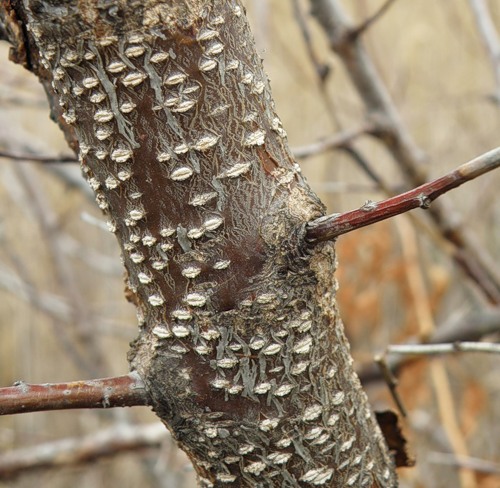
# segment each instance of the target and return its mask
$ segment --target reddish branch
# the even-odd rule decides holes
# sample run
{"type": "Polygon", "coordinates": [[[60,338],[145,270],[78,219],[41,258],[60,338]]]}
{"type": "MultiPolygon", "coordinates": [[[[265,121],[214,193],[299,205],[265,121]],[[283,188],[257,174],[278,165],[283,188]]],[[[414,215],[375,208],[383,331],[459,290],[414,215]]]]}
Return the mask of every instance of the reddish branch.
{"type": "Polygon", "coordinates": [[[13,387],[0,388],[0,415],[13,414],[40,411],[85,408],[106,408],[145,405],[149,405],[149,398],[146,393],[143,382],[137,374],[133,372],[127,375],[101,379],[64,383],[33,385],[18,381],[13,387]]]}
{"type": "Polygon", "coordinates": [[[462,165],[452,172],[447,174],[442,177],[422,185],[414,189],[379,202],[368,201],[358,209],[339,214],[322,217],[308,224],[307,229],[307,239],[312,244],[323,241],[334,239],[339,236],[357,229],[403,213],[418,207],[427,209],[433,200],[468,181],[475,178],[500,166],[500,146],[462,165]]]}

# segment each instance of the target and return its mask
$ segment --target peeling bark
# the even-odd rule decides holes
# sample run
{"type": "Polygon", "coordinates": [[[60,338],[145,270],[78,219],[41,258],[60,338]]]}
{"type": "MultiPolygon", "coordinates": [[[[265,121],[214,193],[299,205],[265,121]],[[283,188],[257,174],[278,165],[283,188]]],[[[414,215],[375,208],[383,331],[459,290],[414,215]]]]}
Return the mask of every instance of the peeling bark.
{"type": "Polygon", "coordinates": [[[3,2],[1,18],[15,25],[0,32],[14,44],[15,58],[37,74],[47,90],[54,116],[78,155],[83,173],[120,244],[127,275],[128,298],[137,306],[140,330],[129,354],[131,368],[141,375],[157,414],[192,460],[202,486],[270,486],[392,487],[397,485],[391,458],[353,369],[349,349],[336,306],[335,253],[333,243],[322,243],[309,250],[305,241],[305,223],[324,215],[324,208],[305,182],[291,154],[240,2],[223,0],[70,2],[24,0],[3,2]]]}

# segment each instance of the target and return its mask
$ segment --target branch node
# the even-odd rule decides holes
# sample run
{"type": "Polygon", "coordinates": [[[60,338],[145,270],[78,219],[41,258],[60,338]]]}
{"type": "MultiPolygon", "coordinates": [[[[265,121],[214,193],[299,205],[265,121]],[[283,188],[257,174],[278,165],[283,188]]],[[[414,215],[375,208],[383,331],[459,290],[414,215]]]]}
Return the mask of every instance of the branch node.
{"type": "Polygon", "coordinates": [[[377,209],[378,207],[378,203],[371,200],[367,200],[359,209],[365,212],[371,212],[377,209]]]}
{"type": "Polygon", "coordinates": [[[417,198],[419,202],[419,207],[423,209],[428,209],[430,206],[432,202],[432,200],[427,196],[423,193],[420,193],[417,197],[417,198]]]}

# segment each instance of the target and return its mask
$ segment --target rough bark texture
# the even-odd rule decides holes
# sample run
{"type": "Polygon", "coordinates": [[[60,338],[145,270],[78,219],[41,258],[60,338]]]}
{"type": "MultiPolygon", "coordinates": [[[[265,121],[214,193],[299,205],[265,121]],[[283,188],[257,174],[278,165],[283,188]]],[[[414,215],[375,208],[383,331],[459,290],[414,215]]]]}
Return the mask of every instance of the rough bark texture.
{"type": "Polygon", "coordinates": [[[137,306],[140,332],[130,351],[131,367],[143,378],[157,413],[192,460],[202,486],[272,486],[391,487],[397,484],[389,454],[357,379],[335,303],[335,256],[333,243],[318,244],[311,252],[304,244],[305,223],[323,214],[324,208],[306,184],[288,150],[285,133],[275,112],[269,88],[241,5],[235,1],[82,1],[64,2],[27,0],[4,2],[2,32],[15,46],[15,59],[34,71],[45,85],[55,115],[80,158],[83,173],[120,244],[128,278],[129,297],[137,306]]]}

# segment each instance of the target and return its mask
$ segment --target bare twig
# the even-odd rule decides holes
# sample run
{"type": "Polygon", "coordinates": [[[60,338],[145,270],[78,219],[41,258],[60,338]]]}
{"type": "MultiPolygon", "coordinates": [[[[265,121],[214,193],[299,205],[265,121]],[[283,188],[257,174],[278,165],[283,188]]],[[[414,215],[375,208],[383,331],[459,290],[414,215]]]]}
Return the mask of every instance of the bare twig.
{"type": "Polygon", "coordinates": [[[467,456],[461,456],[448,453],[434,452],[429,452],[428,457],[428,462],[435,464],[444,464],[453,466],[462,467],[478,472],[486,474],[500,474],[500,464],[485,460],[467,456]]]}
{"type": "Polygon", "coordinates": [[[386,361],[386,355],[378,355],[373,359],[379,368],[381,374],[389,389],[389,391],[399,411],[403,417],[407,417],[407,411],[397,390],[398,381],[392,372],[386,361]]]}
{"type": "Polygon", "coordinates": [[[495,80],[495,90],[492,97],[496,104],[500,104],[500,40],[489,10],[488,3],[484,0],[469,0],[470,5],[475,17],[476,22],[484,45],[488,53],[492,67],[495,80]]]}
{"type": "Polygon", "coordinates": [[[427,341],[435,329],[435,324],[432,307],[431,307],[428,287],[424,275],[419,254],[420,250],[416,229],[410,224],[409,219],[401,218],[396,223],[396,228],[400,236],[401,249],[404,260],[404,268],[406,277],[406,281],[411,299],[412,314],[414,315],[417,324],[419,339],[423,342],[427,341]]]}
{"type": "Polygon", "coordinates": [[[369,192],[378,192],[378,188],[375,184],[353,183],[340,181],[336,182],[327,181],[325,182],[313,182],[312,184],[316,191],[328,193],[350,193],[350,194],[358,192],[364,193],[369,192]]]}
{"type": "MultiPolygon", "coordinates": [[[[422,341],[428,340],[436,328],[428,291],[425,282],[422,269],[418,264],[418,251],[417,240],[413,230],[403,218],[398,226],[401,234],[401,241],[406,264],[407,281],[411,294],[419,331],[419,336],[422,341]]],[[[430,374],[440,418],[445,428],[454,452],[467,455],[467,448],[464,437],[459,425],[455,404],[451,401],[452,396],[450,382],[445,366],[439,362],[431,362],[430,367],[430,374]]],[[[471,472],[462,469],[459,473],[460,486],[473,488],[476,484],[471,472]]],[[[388,354],[386,349],[385,358],[388,354]]]]}
{"type": "Polygon", "coordinates": [[[375,67],[364,48],[359,37],[352,37],[352,33],[355,27],[337,0],[310,0],[313,14],[323,28],[328,38],[331,47],[339,56],[346,66],[349,75],[357,92],[365,105],[368,120],[375,125],[378,129],[373,133],[385,143],[389,142],[388,147],[396,161],[400,164],[411,181],[418,180],[417,186],[425,181],[426,176],[421,163],[424,159],[422,151],[417,147],[401,120],[398,112],[386,88],[375,67]]]}
{"type": "MultiPolygon", "coordinates": [[[[445,367],[443,363],[439,361],[432,361],[429,366],[440,421],[447,435],[454,454],[461,456],[468,456],[468,446],[461,427],[457,410],[457,406],[452,393],[449,377],[445,367]]],[[[459,488],[477,488],[477,482],[473,472],[466,468],[461,468],[458,473],[459,488]]]]}
{"type": "Polygon", "coordinates": [[[0,151],[0,158],[21,161],[28,161],[46,163],[76,163],[77,159],[73,156],[50,156],[24,155],[19,155],[4,151],[0,151]]]}
{"type": "Polygon", "coordinates": [[[372,167],[364,156],[359,150],[354,147],[354,145],[349,142],[344,145],[340,146],[339,145],[339,149],[346,153],[347,155],[351,157],[356,164],[377,186],[381,190],[389,196],[392,196],[392,193],[381,177],[377,173],[372,167]]]}
{"type": "Polygon", "coordinates": [[[437,344],[389,345],[387,348],[387,353],[392,354],[411,355],[415,356],[426,355],[436,355],[461,352],[476,352],[500,354],[500,344],[484,342],[456,342],[454,343],[437,344]]]}
{"type": "Polygon", "coordinates": [[[292,5],[294,16],[299,28],[308,58],[314,70],[315,78],[320,95],[323,101],[323,106],[331,121],[336,130],[341,130],[342,126],[338,116],[335,104],[327,87],[326,82],[332,70],[331,66],[327,63],[320,60],[314,47],[312,40],[311,32],[308,23],[308,18],[299,0],[292,0],[292,5]]]}
{"type": "MultiPolygon", "coordinates": [[[[327,35],[331,47],[338,55],[346,67],[348,73],[365,107],[368,121],[377,127],[372,133],[387,149],[402,170],[411,186],[421,186],[427,179],[427,172],[423,164],[424,158],[423,152],[416,144],[402,121],[393,101],[375,66],[364,47],[359,36],[351,36],[355,27],[338,0],[310,0],[313,14],[327,35]]],[[[453,244],[456,250],[452,255],[455,261],[469,276],[491,303],[500,303],[500,272],[497,265],[485,249],[479,244],[471,233],[462,223],[461,218],[456,218],[456,211],[445,201],[440,201],[430,210],[430,215],[443,237],[453,244]]]]}
{"type": "Polygon", "coordinates": [[[133,372],[127,375],[101,379],[63,383],[34,385],[19,381],[11,387],[0,388],[0,415],[52,410],[59,410],[85,408],[106,408],[145,405],[149,405],[149,398],[145,391],[143,382],[137,373],[133,372]]]}
{"type": "Polygon", "coordinates": [[[309,223],[307,227],[307,239],[311,245],[322,241],[331,240],[341,235],[357,229],[403,213],[415,208],[428,208],[433,200],[450,190],[459,186],[468,181],[496,168],[500,167],[500,147],[488,152],[461,166],[442,177],[404,193],[379,202],[368,201],[358,209],[339,214],[322,217],[309,223]]]}
{"type": "Polygon", "coordinates": [[[330,72],[330,68],[327,64],[320,62],[311,42],[311,35],[306,20],[301,10],[298,0],[292,0],[292,4],[294,15],[301,32],[306,48],[306,50],[310,60],[321,83],[324,83],[330,72]]]}
{"type": "Polygon", "coordinates": [[[167,429],[160,422],[144,425],[134,425],[120,424],[80,438],[67,438],[30,447],[18,449],[0,455],[0,479],[11,479],[25,473],[46,468],[80,465],[92,462],[105,457],[109,457],[143,448],[158,448],[169,436],[167,429]]]}
{"type": "Polygon", "coordinates": [[[366,19],[357,27],[352,30],[351,33],[352,36],[357,37],[361,35],[369,28],[378,20],[379,20],[392,5],[396,0],[387,0],[376,12],[366,19]]]}
{"type": "MultiPolygon", "coordinates": [[[[430,344],[441,343],[450,343],[464,341],[477,341],[490,334],[496,333],[500,332],[500,308],[493,308],[480,311],[475,311],[458,319],[452,319],[436,329],[429,341],[430,344]]],[[[383,379],[379,369],[372,363],[368,363],[358,370],[358,374],[362,382],[365,384],[383,379]]],[[[391,371],[396,374],[402,367],[413,362],[417,358],[410,356],[392,355],[386,358],[387,364],[391,371]]],[[[418,344],[415,342],[408,344],[418,344]]]]}
{"type": "Polygon", "coordinates": [[[74,330],[79,341],[85,345],[85,352],[87,357],[85,369],[90,376],[97,376],[104,365],[104,357],[97,342],[96,337],[92,332],[91,325],[93,321],[87,304],[83,300],[79,285],[75,278],[73,270],[65,257],[61,233],[59,227],[58,218],[41,186],[37,182],[36,176],[33,172],[33,168],[22,165],[13,165],[14,171],[28,197],[26,204],[37,221],[47,246],[58,281],[62,286],[70,301],[74,330]]]}
{"type": "Polygon", "coordinates": [[[373,125],[365,124],[360,127],[355,129],[342,131],[331,136],[307,145],[294,148],[292,151],[295,157],[301,159],[305,159],[312,156],[326,152],[333,149],[345,146],[360,136],[367,134],[371,131],[373,125]]]}

